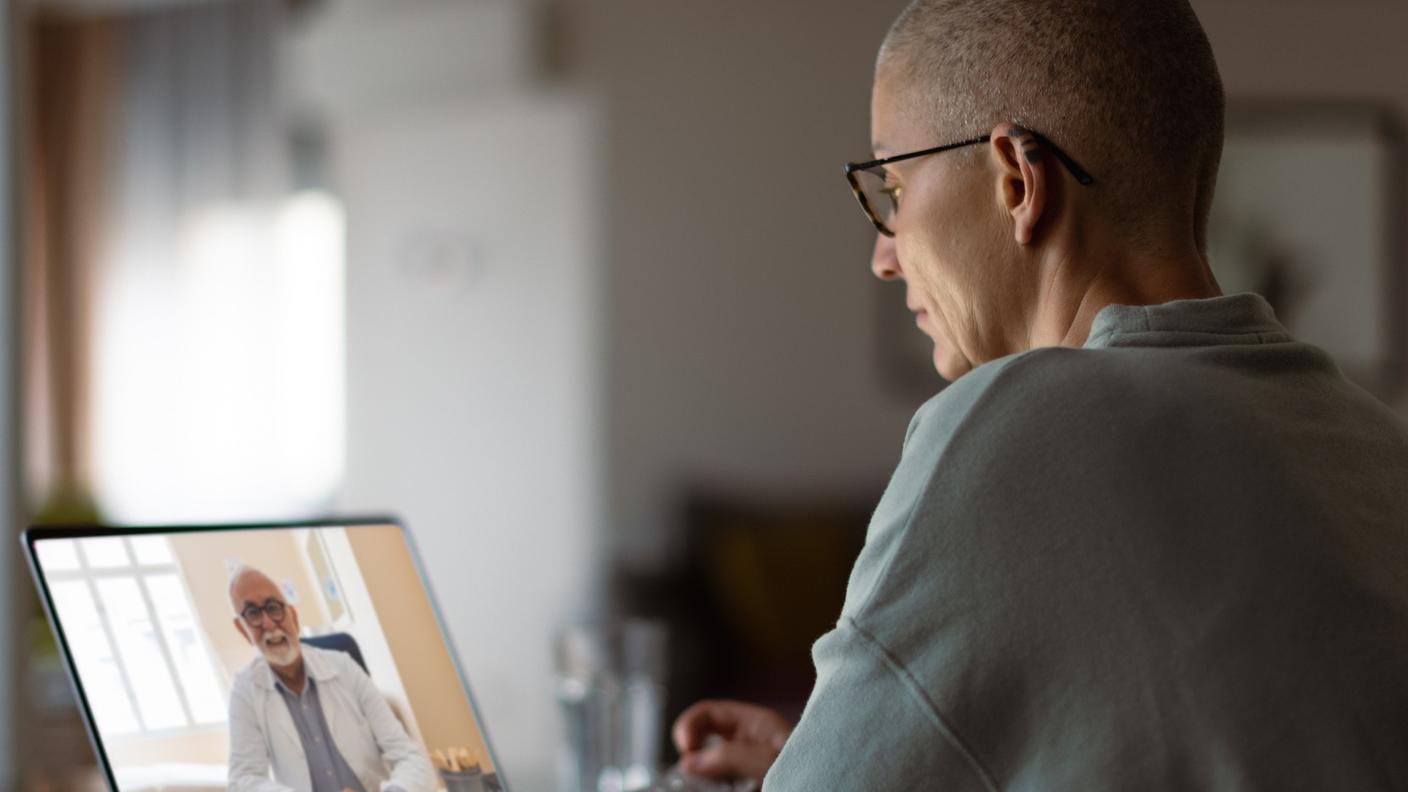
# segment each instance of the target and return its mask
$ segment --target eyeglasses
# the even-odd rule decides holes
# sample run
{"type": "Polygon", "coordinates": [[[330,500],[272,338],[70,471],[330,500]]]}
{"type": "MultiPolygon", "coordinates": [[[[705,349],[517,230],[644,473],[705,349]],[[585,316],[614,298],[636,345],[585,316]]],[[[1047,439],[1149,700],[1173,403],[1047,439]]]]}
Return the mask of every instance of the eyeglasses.
{"type": "MultiPolygon", "coordinates": [[[[892,222],[899,209],[899,188],[891,182],[883,166],[898,162],[989,142],[992,135],[985,135],[974,139],[870,161],[845,164],[844,171],[853,193],[868,218],[879,232],[888,237],[893,237],[892,222]]],[[[1039,133],[1024,130],[1036,143],[1049,149],[1082,186],[1094,184],[1094,178],[1066,154],[1039,133]]]]}
{"type": "Polygon", "coordinates": [[[282,623],[286,613],[285,604],[277,600],[269,599],[262,606],[250,605],[244,608],[240,614],[244,621],[253,627],[262,626],[265,616],[276,623],[282,623]]]}

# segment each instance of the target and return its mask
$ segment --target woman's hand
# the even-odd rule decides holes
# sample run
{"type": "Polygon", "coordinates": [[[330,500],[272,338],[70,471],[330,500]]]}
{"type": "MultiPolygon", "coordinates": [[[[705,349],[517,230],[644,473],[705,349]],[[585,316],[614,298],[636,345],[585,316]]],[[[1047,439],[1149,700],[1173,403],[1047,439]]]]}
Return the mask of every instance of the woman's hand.
{"type": "Polygon", "coordinates": [[[681,768],[688,774],[717,779],[751,779],[761,782],[783,747],[792,727],[779,713],[767,708],[742,702],[723,700],[704,700],[684,710],[673,726],[674,741],[681,754],[681,768]]]}

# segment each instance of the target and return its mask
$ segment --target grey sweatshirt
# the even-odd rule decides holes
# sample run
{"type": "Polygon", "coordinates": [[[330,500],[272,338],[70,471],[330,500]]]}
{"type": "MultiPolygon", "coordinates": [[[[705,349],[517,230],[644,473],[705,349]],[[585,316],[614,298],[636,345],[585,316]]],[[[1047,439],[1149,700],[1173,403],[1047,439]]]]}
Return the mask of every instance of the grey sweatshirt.
{"type": "Polygon", "coordinates": [[[836,627],[813,647],[818,680],[804,715],[763,785],[766,792],[837,790],[1294,790],[1408,789],[1408,431],[1388,409],[1344,379],[1324,352],[1290,338],[1261,297],[1237,296],[1102,310],[1083,349],[1037,349],[979,366],[922,407],[911,424],[898,467],[875,512],[836,627]]]}

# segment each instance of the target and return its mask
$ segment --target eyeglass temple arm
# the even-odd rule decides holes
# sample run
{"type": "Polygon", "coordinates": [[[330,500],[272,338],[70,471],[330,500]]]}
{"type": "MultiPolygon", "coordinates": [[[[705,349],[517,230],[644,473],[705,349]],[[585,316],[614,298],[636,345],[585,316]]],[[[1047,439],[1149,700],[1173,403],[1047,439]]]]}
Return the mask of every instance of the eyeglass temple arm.
{"type": "MultiPolygon", "coordinates": [[[[848,178],[855,172],[879,166],[968,146],[989,142],[991,138],[990,134],[978,138],[924,150],[876,160],[846,164],[843,169],[848,178]]],[[[1049,148],[1063,165],[1081,185],[1088,186],[1094,183],[1096,179],[1057,146],[1040,133],[1032,132],[1042,144],[1049,148]]]]}
{"type": "Polygon", "coordinates": [[[1088,186],[1094,183],[1094,178],[1062,150],[1048,139],[1038,133],[1033,133],[1043,145],[1049,148],[1061,163],[1081,185],[1088,186]]]}

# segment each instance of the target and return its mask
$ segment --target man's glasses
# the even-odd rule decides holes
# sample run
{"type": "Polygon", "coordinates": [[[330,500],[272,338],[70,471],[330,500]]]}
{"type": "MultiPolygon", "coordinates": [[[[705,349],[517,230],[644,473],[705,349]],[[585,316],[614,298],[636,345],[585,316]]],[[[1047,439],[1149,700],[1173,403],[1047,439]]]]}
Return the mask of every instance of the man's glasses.
{"type": "Polygon", "coordinates": [[[281,623],[285,617],[286,609],[284,604],[278,600],[270,599],[261,606],[249,605],[239,613],[246,623],[253,627],[258,627],[262,625],[266,615],[272,622],[281,623]]]}
{"type": "MultiPolygon", "coordinates": [[[[974,139],[870,161],[845,164],[844,171],[853,193],[868,218],[879,232],[888,237],[894,237],[893,220],[899,209],[899,190],[884,170],[884,166],[898,162],[989,142],[992,135],[985,135],[974,139]]],[[[1020,139],[1030,134],[1031,141],[1050,150],[1082,186],[1094,184],[1094,178],[1072,159],[1039,133],[1024,129],[1020,139]]]]}

